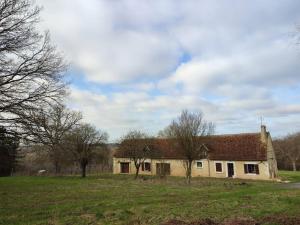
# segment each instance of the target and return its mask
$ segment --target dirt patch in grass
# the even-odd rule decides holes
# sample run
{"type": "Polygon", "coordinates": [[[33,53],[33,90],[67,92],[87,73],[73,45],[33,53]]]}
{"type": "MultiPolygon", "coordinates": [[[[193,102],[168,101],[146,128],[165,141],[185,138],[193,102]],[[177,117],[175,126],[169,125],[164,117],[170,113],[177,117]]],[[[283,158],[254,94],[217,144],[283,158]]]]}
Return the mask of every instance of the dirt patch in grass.
{"type": "Polygon", "coordinates": [[[286,225],[300,225],[300,216],[291,216],[281,215],[277,215],[275,216],[266,216],[259,220],[261,222],[258,224],[265,224],[269,225],[269,224],[286,225]]]}
{"type": "Polygon", "coordinates": [[[291,183],[283,184],[280,186],[287,188],[296,189],[300,189],[300,182],[296,182],[298,183],[291,183]]]}
{"type": "Polygon", "coordinates": [[[188,223],[183,221],[177,220],[171,220],[165,223],[161,224],[162,225],[218,225],[218,223],[217,223],[212,220],[208,219],[203,219],[205,220],[201,220],[192,222],[188,222],[188,223]]]}
{"type": "Polygon", "coordinates": [[[223,223],[220,224],[224,225],[259,225],[259,223],[258,222],[251,218],[246,218],[240,217],[238,218],[234,218],[225,220],[223,223]]]}
{"type": "Polygon", "coordinates": [[[222,222],[219,223],[214,221],[210,219],[207,219],[190,222],[186,222],[179,220],[171,220],[161,224],[162,225],[267,225],[271,224],[282,225],[300,225],[300,216],[296,217],[291,217],[283,215],[278,215],[274,216],[267,216],[260,218],[262,219],[255,220],[252,218],[241,218],[243,217],[227,219],[222,222]]]}

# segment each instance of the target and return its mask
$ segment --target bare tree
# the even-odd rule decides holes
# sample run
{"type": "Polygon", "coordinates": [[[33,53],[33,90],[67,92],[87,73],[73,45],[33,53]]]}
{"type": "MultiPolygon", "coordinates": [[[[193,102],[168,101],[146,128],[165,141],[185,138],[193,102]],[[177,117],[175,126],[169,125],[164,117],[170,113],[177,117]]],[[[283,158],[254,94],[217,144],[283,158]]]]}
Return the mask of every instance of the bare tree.
{"type": "Polygon", "coordinates": [[[22,126],[22,130],[26,130],[26,139],[32,142],[36,143],[40,143],[46,146],[48,150],[49,156],[55,167],[55,172],[58,173],[60,172],[60,162],[63,160],[67,153],[66,152],[64,144],[64,136],[71,130],[75,127],[82,118],[81,113],[67,109],[64,105],[58,104],[50,107],[33,111],[29,111],[29,113],[22,117],[22,118],[18,123],[22,126]]]}
{"type": "Polygon", "coordinates": [[[300,158],[300,132],[297,133],[288,135],[282,139],[276,140],[275,145],[275,149],[278,151],[288,159],[292,166],[294,172],[295,171],[297,170],[297,162],[300,158]]]}
{"type": "Polygon", "coordinates": [[[140,172],[139,171],[141,166],[147,158],[151,158],[153,151],[154,150],[150,147],[151,141],[150,137],[145,133],[142,132],[138,130],[133,130],[135,131],[129,131],[122,139],[122,141],[119,148],[121,152],[133,161],[136,169],[135,178],[136,180],[140,172]]]}
{"type": "Polygon", "coordinates": [[[173,138],[175,135],[174,130],[172,126],[173,126],[173,123],[169,125],[163,129],[159,131],[157,137],[162,138],[173,138]]]}
{"type": "Polygon", "coordinates": [[[29,0],[1,0],[0,3],[0,123],[10,128],[19,124],[11,122],[19,121],[26,111],[38,110],[48,104],[60,100],[65,93],[66,84],[63,79],[63,73],[66,68],[63,58],[50,43],[49,33],[41,34],[37,31],[36,27],[39,21],[40,8],[34,5],[33,1],[29,0]]]}
{"type": "Polygon", "coordinates": [[[95,127],[94,127],[89,124],[80,124],[74,128],[71,132],[69,132],[65,139],[67,147],[71,151],[73,155],[75,160],[80,164],[81,170],[81,175],[83,178],[86,177],[86,167],[97,153],[97,148],[106,146],[106,142],[108,138],[108,134],[105,132],[97,131],[95,127]]]}
{"type": "Polygon", "coordinates": [[[166,133],[170,135],[174,138],[178,148],[178,152],[179,150],[185,158],[184,163],[185,163],[187,183],[191,183],[191,176],[193,161],[200,158],[205,154],[203,150],[200,136],[207,136],[213,134],[215,128],[214,124],[210,122],[206,122],[203,118],[203,114],[200,112],[193,113],[186,110],[183,110],[180,116],[175,120],[167,127],[167,131],[166,133]]]}

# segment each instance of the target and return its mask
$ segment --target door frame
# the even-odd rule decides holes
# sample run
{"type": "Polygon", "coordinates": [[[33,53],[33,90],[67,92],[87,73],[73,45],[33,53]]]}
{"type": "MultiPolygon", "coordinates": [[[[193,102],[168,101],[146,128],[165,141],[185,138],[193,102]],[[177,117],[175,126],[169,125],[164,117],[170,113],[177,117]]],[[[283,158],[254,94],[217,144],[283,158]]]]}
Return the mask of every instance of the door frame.
{"type": "Polygon", "coordinates": [[[236,177],[236,171],[235,162],[229,161],[227,162],[226,163],[226,177],[229,178],[227,177],[231,178],[229,177],[228,164],[232,164],[233,166],[233,174],[232,178],[236,177]]]}
{"type": "Polygon", "coordinates": [[[120,170],[120,174],[130,174],[130,162],[120,162],[120,170]],[[123,173],[122,170],[122,165],[121,164],[128,164],[128,173],[123,173]]]}

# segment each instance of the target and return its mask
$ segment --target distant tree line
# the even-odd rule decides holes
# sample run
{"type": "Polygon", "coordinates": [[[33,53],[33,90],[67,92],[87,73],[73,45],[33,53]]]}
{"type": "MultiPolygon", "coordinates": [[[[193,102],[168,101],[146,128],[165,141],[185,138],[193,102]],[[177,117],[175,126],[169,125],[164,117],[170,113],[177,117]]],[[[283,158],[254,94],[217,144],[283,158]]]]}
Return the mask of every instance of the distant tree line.
{"type": "Polygon", "coordinates": [[[64,163],[76,163],[80,166],[82,178],[86,176],[86,170],[87,166],[95,156],[99,150],[106,148],[106,142],[108,138],[107,133],[97,130],[94,126],[82,122],[82,117],[81,113],[68,109],[63,105],[59,104],[50,107],[46,109],[42,109],[32,112],[26,121],[21,121],[22,128],[27,131],[26,136],[26,141],[32,145],[44,150],[49,160],[55,169],[55,174],[61,174],[61,169],[64,163]]]}
{"type": "Polygon", "coordinates": [[[277,159],[278,168],[280,169],[291,170],[296,171],[300,166],[300,132],[292,134],[290,134],[284,137],[274,140],[274,146],[277,159]]]}

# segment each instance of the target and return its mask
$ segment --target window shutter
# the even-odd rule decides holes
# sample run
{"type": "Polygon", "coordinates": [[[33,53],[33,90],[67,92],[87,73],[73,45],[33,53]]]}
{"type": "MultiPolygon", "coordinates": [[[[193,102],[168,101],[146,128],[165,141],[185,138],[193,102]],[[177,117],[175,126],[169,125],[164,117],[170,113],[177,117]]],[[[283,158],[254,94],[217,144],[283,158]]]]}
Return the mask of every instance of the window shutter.
{"type": "Polygon", "coordinates": [[[257,163],[255,166],[256,175],[257,174],[259,174],[259,167],[257,163]]]}
{"type": "Polygon", "coordinates": [[[248,169],[247,164],[244,164],[244,173],[247,174],[248,173],[248,169]]]}

